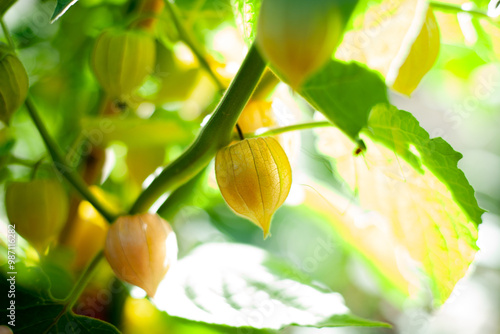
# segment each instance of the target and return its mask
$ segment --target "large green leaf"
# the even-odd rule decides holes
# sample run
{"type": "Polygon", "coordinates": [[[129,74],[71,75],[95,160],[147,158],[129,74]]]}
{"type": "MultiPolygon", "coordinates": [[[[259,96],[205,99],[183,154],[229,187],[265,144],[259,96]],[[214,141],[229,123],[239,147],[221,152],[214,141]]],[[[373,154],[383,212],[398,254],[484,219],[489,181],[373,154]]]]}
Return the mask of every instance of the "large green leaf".
{"type": "Polygon", "coordinates": [[[250,327],[260,329],[280,329],[289,325],[319,327],[366,326],[389,327],[385,323],[369,321],[351,315],[340,295],[314,283],[298,270],[285,264],[281,260],[274,258],[264,250],[251,246],[237,244],[215,243],[201,246],[179,262],[160,286],[154,301],[157,307],[170,315],[197,321],[234,327],[250,327]]]}
{"type": "Polygon", "coordinates": [[[438,304],[444,303],[456,284],[465,274],[477,251],[477,226],[481,221],[482,210],[478,207],[473,190],[457,164],[462,156],[441,138],[430,139],[428,134],[411,114],[386,105],[379,105],[373,109],[368,124],[361,137],[366,145],[366,151],[361,155],[352,155],[355,145],[338,130],[331,128],[318,130],[320,151],[335,158],[336,171],[357,194],[359,203],[341,197],[318,183],[311,184],[321,195],[310,192],[305,203],[321,214],[357,249],[396,286],[411,295],[420,290],[422,284],[430,285],[438,304]],[[423,283],[422,272],[430,279],[423,283]]]}
{"type": "Polygon", "coordinates": [[[306,82],[304,86],[301,88],[300,93],[313,107],[322,113],[341,130],[350,137],[355,140],[362,128],[367,127],[368,117],[371,109],[377,104],[387,102],[386,85],[378,74],[367,69],[356,63],[344,63],[332,61],[318,73],[306,82]]]}
{"type": "Polygon", "coordinates": [[[412,114],[408,112],[384,105],[380,105],[372,110],[369,122],[369,127],[367,132],[372,139],[383,144],[408,162],[416,169],[422,171],[422,166],[426,167],[442,182],[448,187],[454,199],[463,209],[471,221],[477,224],[481,224],[481,216],[484,211],[479,207],[472,188],[464,174],[458,167],[458,161],[462,158],[462,154],[454,150],[446,141],[439,137],[431,139],[412,114]]]}
{"type": "MultiPolygon", "coordinates": [[[[114,326],[99,320],[83,316],[75,315],[70,311],[65,309],[63,304],[50,298],[50,293],[28,289],[21,285],[16,281],[15,288],[15,297],[12,298],[2,297],[0,315],[2,318],[2,324],[6,318],[7,324],[13,329],[16,334],[50,333],[113,334],[121,333],[114,326]],[[11,312],[8,308],[10,305],[11,301],[15,301],[15,309],[14,313],[15,317],[9,318],[11,312]],[[15,327],[9,322],[14,320],[15,327]]],[[[31,277],[32,281],[32,286],[47,287],[47,279],[41,271],[33,269],[31,277]]],[[[7,292],[10,288],[10,282],[6,279],[12,277],[9,273],[6,278],[2,273],[0,285],[1,292],[3,296],[7,296],[7,292]]],[[[21,279],[21,271],[17,270],[16,279],[21,279]]],[[[19,262],[16,267],[20,265],[19,262]]]]}

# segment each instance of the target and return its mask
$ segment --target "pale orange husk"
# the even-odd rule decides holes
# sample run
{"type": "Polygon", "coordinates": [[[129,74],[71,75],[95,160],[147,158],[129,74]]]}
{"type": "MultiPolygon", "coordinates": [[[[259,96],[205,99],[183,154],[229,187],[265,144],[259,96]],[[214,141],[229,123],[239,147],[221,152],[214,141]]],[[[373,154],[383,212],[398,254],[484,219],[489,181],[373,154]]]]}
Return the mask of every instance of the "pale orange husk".
{"type": "Polygon", "coordinates": [[[105,250],[106,257],[116,276],[122,280],[146,290],[147,296],[154,297],[159,284],[163,279],[171,266],[177,259],[177,244],[175,234],[169,224],[158,215],[146,213],[132,216],[122,216],[110,227],[106,241],[105,250]]]}

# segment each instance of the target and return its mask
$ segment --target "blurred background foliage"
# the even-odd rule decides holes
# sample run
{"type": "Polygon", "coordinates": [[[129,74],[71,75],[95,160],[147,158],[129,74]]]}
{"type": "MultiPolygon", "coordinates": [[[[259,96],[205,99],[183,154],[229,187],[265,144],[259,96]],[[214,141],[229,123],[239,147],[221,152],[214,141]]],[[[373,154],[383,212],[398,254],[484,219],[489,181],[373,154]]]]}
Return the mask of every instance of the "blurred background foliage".
{"type": "MultiPolygon", "coordinates": [[[[367,318],[393,322],[395,329],[346,328],[328,329],[290,328],[281,332],[299,334],[330,333],[467,333],[500,334],[500,173],[500,62],[500,28],[487,19],[454,12],[436,10],[442,44],[438,61],[410,99],[391,92],[391,101],[400,108],[412,112],[432,137],[441,136],[465,156],[459,163],[475,190],[481,206],[489,212],[483,216],[484,222],[479,228],[479,252],[466,278],[459,282],[447,303],[439,311],[431,312],[429,296],[424,294],[408,298],[378,274],[368,259],[359,257],[356,252],[328,222],[315,214],[304,203],[300,180],[284,207],[277,212],[273,221],[272,236],[264,242],[261,230],[247,221],[234,215],[224,202],[217,188],[211,166],[183,188],[168,209],[160,212],[173,226],[179,240],[180,258],[201,243],[225,241],[256,245],[290,262],[344,296],[347,306],[356,314],[367,318]]],[[[133,23],[135,0],[79,0],[59,21],[49,24],[55,1],[20,0],[4,17],[19,48],[19,56],[29,73],[31,94],[45,122],[75,169],[95,175],[88,178],[100,188],[95,192],[114,209],[127,209],[158,168],[176,158],[195,137],[203,120],[214,108],[221,96],[217,86],[182,41],[168,13],[164,12],[155,29],[157,40],[157,59],[154,73],[120,113],[102,116],[103,94],[90,68],[89,59],[94,40],[103,29],[133,23]],[[103,164],[92,172],[91,159],[103,164]]],[[[107,264],[102,262],[102,268],[80,300],[80,312],[117,324],[124,333],[230,333],[239,331],[173,318],[159,311],[135,289],[115,280],[107,264]],[[114,285],[112,302],[100,300],[99,292],[114,285]],[[89,305],[97,300],[98,309],[89,305]]],[[[235,73],[246,52],[246,46],[233,19],[233,8],[230,0],[177,0],[181,16],[197,44],[206,51],[208,61],[223,83],[227,84],[235,73]]],[[[80,253],[95,253],[102,243],[106,229],[104,221],[87,202],[74,205],[73,217],[78,221],[92,222],[62,233],[60,244],[40,265],[53,281],[52,294],[63,297],[70,289],[78,273],[90,258],[81,258],[80,253]]],[[[23,108],[12,120],[12,128],[0,128],[0,153],[2,157],[9,154],[26,163],[44,159],[38,173],[42,175],[54,175],[42,139],[23,108]]],[[[342,189],[343,181],[336,177],[335,166],[316,149],[317,134],[312,129],[287,137],[293,167],[336,189],[342,189]]],[[[283,123],[288,124],[312,119],[313,111],[285,86],[279,86],[273,96],[276,110],[286,111],[283,123]]],[[[7,180],[28,180],[32,169],[22,166],[2,163],[0,173],[2,192],[7,180]]],[[[20,238],[21,255],[27,265],[38,263],[37,253],[20,238]]],[[[495,15],[495,2],[477,0],[466,5],[495,15]]],[[[2,231],[6,231],[7,218],[1,206],[2,231]]],[[[375,5],[374,1],[363,1],[359,8],[375,5]]],[[[1,245],[5,247],[5,238],[2,232],[1,245]]],[[[2,250],[0,257],[2,264],[5,260],[2,250]]]]}

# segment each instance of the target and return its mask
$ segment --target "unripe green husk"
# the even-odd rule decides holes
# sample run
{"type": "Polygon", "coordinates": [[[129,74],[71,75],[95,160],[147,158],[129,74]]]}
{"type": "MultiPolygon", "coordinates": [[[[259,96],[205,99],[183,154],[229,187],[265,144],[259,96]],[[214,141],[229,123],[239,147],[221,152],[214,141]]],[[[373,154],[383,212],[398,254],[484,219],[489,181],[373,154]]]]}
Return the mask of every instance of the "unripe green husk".
{"type": "Polygon", "coordinates": [[[118,30],[112,29],[104,32],[97,39],[93,50],[91,62],[93,70],[99,82],[105,91],[114,99],[121,99],[131,94],[141,86],[149,75],[153,72],[155,64],[155,51],[156,47],[154,39],[149,35],[141,31],[135,30],[118,30]]]}
{"type": "Polygon", "coordinates": [[[7,185],[5,198],[7,215],[11,224],[15,226],[16,231],[31,244],[42,254],[50,243],[57,238],[63,227],[68,214],[69,203],[67,195],[60,182],[56,179],[39,179],[28,182],[13,182],[7,185]]]}
{"type": "Polygon", "coordinates": [[[0,45],[0,120],[8,124],[12,115],[24,102],[27,96],[29,85],[28,75],[23,65],[16,55],[12,52],[4,45],[0,45]]]}
{"type": "Polygon", "coordinates": [[[310,76],[324,65],[332,56],[341,39],[344,23],[338,1],[328,0],[264,0],[260,10],[257,35],[256,39],[260,52],[267,58],[271,65],[292,87],[297,88],[310,76]]]}

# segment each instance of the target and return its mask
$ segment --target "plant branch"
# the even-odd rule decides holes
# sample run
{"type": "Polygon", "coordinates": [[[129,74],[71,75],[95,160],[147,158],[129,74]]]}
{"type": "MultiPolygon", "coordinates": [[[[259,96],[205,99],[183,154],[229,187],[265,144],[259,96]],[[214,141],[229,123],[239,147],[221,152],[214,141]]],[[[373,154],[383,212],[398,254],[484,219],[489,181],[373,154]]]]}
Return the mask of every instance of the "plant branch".
{"type": "Polygon", "coordinates": [[[271,94],[275,89],[277,85],[281,82],[275,74],[268,68],[263,75],[252,97],[253,100],[266,100],[271,94]]]}
{"type": "Polygon", "coordinates": [[[311,129],[321,127],[327,127],[333,124],[328,121],[318,121],[316,122],[312,122],[296,124],[277,128],[272,129],[262,132],[256,131],[258,132],[248,133],[244,134],[245,138],[251,138],[271,136],[277,135],[286,132],[300,130],[311,129]]]}
{"type": "Polygon", "coordinates": [[[224,91],[226,88],[219,78],[213,70],[208,62],[205,57],[204,54],[197,45],[182,22],[179,16],[178,11],[174,4],[169,1],[171,0],[165,0],[166,7],[170,14],[171,14],[172,20],[178,32],[181,39],[191,50],[195,56],[198,60],[200,64],[206,71],[213,80],[216,85],[220,91],[224,91]]]}
{"type": "Polygon", "coordinates": [[[432,8],[440,11],[449,12],[465,13],[481,18],[487,19],[493,23],[498,24],[498,23],[494,18],[490,17],[487,13],[480,10],[474,9],[466,9],[462,8],[462,6],[450,3],[432,1],[431,0],[430,5],[432,8]]]}
{"type": "Polygon", "coordinates": [[[7,164],[9,164],[18,165],[30,168],[33,168],[34,166],[37,162],[22,158],[20,158],[16,156],[11,155],[8,157],[7,164]]]}
{"type": "Polygon", "coordinates": [[[93,205],[96,210],[107,220],[111,223],[116,219],[115,215],[108,211],[96,198],[89,190],[86,184],[76,172],[65,163],[64,157],[57,144],[49,134],[39,115],[35,106],[29,97],[25,102],[26,107],[46,146],[48,151],[52,158],[55,167],[59,172],[75,189],[80,195],[93,205]]]}
{"type": "MultiPolygon", "coordinates": [[[[25,105],[30,116],[41,136],[46,146],[47,150],[51,156],[55,167],[59,172],[75,189],[80,195],[93,205],[96,210],[107,220],[111,223],[116,219],[115,215],[109,212],[95,197],[88,189],[85,183],[77,173],[68,166],[65,162],[64,156],[56,143],[49,133],[41,119],[35,106],[28,95],[25,101],[25,105]]],[[[0,19],[3,31],[11,46],[14,47],[10,33],[2,19],[0,19]]]]}
{"type": "Polygon", "coordinates": [[[238,117],[250,98],[266,66],[265,62],[254,45],[249,50],[246,57],[239,70],[215,111],[196,139],[182,155],[165,168],[161,173],[140,195],[130,210],[132,214],[146,212],[156,200],[167,191],[172,191],[191,179],[207,165],[215,155],[218,149],[228,144],[231,140],[238,117]]]}
{"type": "Polygon", "coordinates": [[[65,303],[65,311],[71,309],[78,300],[78,299],[84,290],[93,274],[99,263],[104,257],[104,253],[102,251],[96,255],[92,261],[87,267],[78,280],[75,284],[65,303]]]}
{"type": "Polygon", "coordinates": [[[3,18],[0,17],[0,22],[5,38],[6,38],[9,45],[12,49],[13,50],[15,50],[15,45],[13,40],[7,28],[3,19],[3,18]]]}

